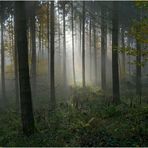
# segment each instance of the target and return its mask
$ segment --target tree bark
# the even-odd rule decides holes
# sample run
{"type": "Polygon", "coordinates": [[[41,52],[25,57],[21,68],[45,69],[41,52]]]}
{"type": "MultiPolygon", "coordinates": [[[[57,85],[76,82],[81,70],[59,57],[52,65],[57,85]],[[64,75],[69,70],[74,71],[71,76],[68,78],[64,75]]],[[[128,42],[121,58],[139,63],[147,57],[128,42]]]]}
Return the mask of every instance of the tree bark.
{"type": "Polygon", "coordinates": [[[82,36],[83,34],[82,39],[82,84],[84,88],[86,86],[85,77],[85,1],[83,1],[83,22],[82,26],[83,24],[82,29],[82,36]]]}
{"type": "Polygon", "coordinates": [[[31,6],[31,17],[30,21],[31,19],[30,26],[31,24],[30,28],[31,27],[30,31],[31,29],[31,41],[32,47],[31,45],[32,49],[32,59],[31,63],[32,65],[31,69],[32,77],[32,92],[34,97],[36,97],[36,32],[35,27],[36,29],[35,20],[35,2],[31,2],[32,6],[31,4],[32,8],[31,6]]]}
{"type": "Polygon", "coordinates": [[[16,100],[16,111],[19,112],[19,108],[20,110],[19,105],[20,101],[19,103],[20,100],[19,95],[19,80],[18,65],[18,58],[17,45],[16,40],[17,42],[17,37],[15,31],[16,33],[16,25],[15,27],[16,23],[15,25],[16,19],[16,17],[14,17],[14,35],[15,43],[14,47],[15,45],[14,50],[14,66],[15,80],[15,86],[16,100]]]}
{"type": "MultiPolygon", "coordinates": [[[[50,41],[49,34],[50,36],[50,32],[49,28],[50,30],[49,26],[50,28],[49,21],[49,2],[47,2],[47,44],[48,58],[48,85],[50,89],[50,41]]],[[[50,91],[48,91],[48,95],[50,96],[50,91]]]]}
{"type": "MultiPolygon", "coordinates": [[[[121,69],[122,75],[123,80],[125,77],[125,52],[123,50],[122,57],[122,67],[121,65],[122,71],[121,69]]],[[[125,48],[124,35],[124,29],[122,27],[121,32],[121,40],[122,48],[124,49],[125,48]]]]}
{"type": "Polygon", "coordinates": [[[119,77],[118,62],[118,27],[119,29],[118,24],[118,2],[113,2],[113,11],[112,26],[112,75],[113,91],[113,103],[117,104],[118,102],[119,104],[120,99],[119,84],[119,77]]]}
{"type": "Polygon", "coordinates": [[[91,45],[92,47],[92,43],[91,39],[92,41],[91,34],[92,22],[90,21],[92,21],[90,17],[89,33],[89,42],[90,54],[89,52],[90,58],[90,64],[89,62],[90,70],[90,83],[92,80],[92,50],[91,45]]]}
{"type": "Polygon", "coordinates": [[[74,48],[75,50],[74,41],[74,27],[73,16],[74,18],[73,13],[73,1],[72,3],[71,11],[72,19],[71,17],[72,21],[72,57],[73,71],[73,75],[74,85],[76,85],[75,71],[75,59],[74,48]]]}
{"type": "Polygon", "coordinates": [[[44,59],[44,38],[43,40],[44,36],[44,31],[43,26],[44,28],[43,21],[41,19],[41,58],[44,59]]]}
{"type": "Polygon", "coordinates": [[[94,41],[94,77],[95,75],[94,81],[94,83],[97,87],[97,55],[96,42],[96,32],[95,23],[93,27],[94,41]]]}
{"type": "Polygon", "coordinates": [[[1,2],[1,75],[2,89],[2,99],[3,97],[2,104],[3,104],[2,107],[4,105],[5,106],[7,101],[6,100],[6,96],[5,81],[5,59],[4,44],[4,38],[3,40],[4,33],[3,35],[4,27],[4,23],[3,25],[4,18],[4,14],[3,10],[4,12],[3,8],[4,4],[3,6],[3,2],[1,2]]]}
{"type": "Polygon", "coordinates": [[[141,46],[139,42],[137,40],[136,44],[137,43],[136,47],[137,45],[136,49],[137,47],[136,65],[136,94],[139,98],[139,104],[141,104],[141,100],[142,90],[141,75],[141,46]]]}
{"type": "Polygon", "coordinates": [[[82,34],[81,36],[82,29],[82,25],[81,16],[79,16],[80,26],[79,39],[79,51],[81,56],[82,52],[82,43],[81,45],[82,39],[82,34]]]}
{"type": "Polygon", "coordinates": [[[39,21],[39,45],[38,58],[38,64],[40,59],[41,53],[41,21],[39,21]]]}
{"type": "MultiPolygon", "coordinates": [[[[136,57],[136,94],[139,98],[139,104],[141,104],[142,89],[141,74],[142,76],[141,71],[141,65],[142,67],[141,62],[141,46],[142,46],[140,42],[137,40],[136,41],[137,54],[136,57]]],[[[137,11],[137,20],[140,21],[142,16],[142,11],[140,12],[137,11]]],[[[137,27],[136,30],[138,32],[140,32],[138,31],[142,29],[137,27]]]]}
{"type": "Polygon", "coordinates": [[[23,133],[28,136],[34,133],[34,120],[32,104],[31,90],[29,78],[29,74],[28,57],[28,51],[27,32],[27,28],[26,17],[25,2],[15,2],[15,25],[16,29],[14,30],[16,31],[15,33],[17,37],[16,39],[16,43],[18,55],[19,74],[20,93],[21,112],[22,124],[23,129],[23,133]]]}
{"type": "Polygon", "coordinates": [[[51,31],[51,45],[50,43],[51,48],[51,52],[50,61],[51,59],[50,64],[50,69],[51,67],[50,72],[51,72],[50,75],[51,80],[50,78],[51,93],[49,94],[51,94],[51,98],[49,99],[51,99],[50,104],[51,102],[51,110],[54,110],[56,105],[55,94],[55,83],[54,68],[54,52],[55,54],[54,47],[54,35],[55,37],[54,33],[55,35],[54,30],[54,1],[51,1],[51,8],[50,19],[51,19],[50,23],[51,31]]]}
{"type": "Polygon", "coordinates": [[[67,59],[66,54],[66,38],[65,23],[65,3],[63,0],[62,4],[63,2],[63,74],[64,80],[63,78],[64,82],[64,90],[65,92],[63,93],[66,93],[67,85],[67,72],[66,59],[67,59]]]}
{"type": "Polygon", "coordinates": [[[106,64],[107,48],[107,29],[106,14],[106,10],[107,9],[103,8],[101,10],[101,86],[103,91],[105,92],[106,88],[106,64]]]}
{"type": "MultiPolygon", "coordinates": [[[[131,57],[132,56],[128,55],[128,68],[129,76],[131,76],[131,57]]],[[[131,49],[130,44],[131,41],[129,36],[128,35],[127,46],[129,49],[128,48],[129,52],[131,50],[130,47],[131,49]]]]}
{"type": "MultiPolygon", "coordinates": [[[[58,4],[58,32],[59,46],[59,52],[61,55],[61,35],[60,22],[60,11],[59,13],[60,9],[59,2],[58,4]]],[[[59,57],[60,59],[59,58],[60,63],[60,73],[61,71],[61,56],[59,57]]]]}

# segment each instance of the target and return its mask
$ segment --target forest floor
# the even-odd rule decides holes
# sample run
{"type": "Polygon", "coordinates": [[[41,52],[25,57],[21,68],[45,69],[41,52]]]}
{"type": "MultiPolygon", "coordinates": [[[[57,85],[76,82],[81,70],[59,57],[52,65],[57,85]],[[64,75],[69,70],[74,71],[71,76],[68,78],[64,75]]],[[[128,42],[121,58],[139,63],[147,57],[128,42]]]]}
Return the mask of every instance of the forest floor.
{"type": "Polygon", "coordinates": [[[21,131],[21,121],[20,117],[13,109],[1,112],[0,117],[0,146],[9,146],[13,147],[20,146],[78,146],[129,146],[145,147],[148,146],[148,105],[144,104],[140,106],[138,105],[131,107],[124,103],[122,103],[116,106],[112,105],[107,105],[102,103],[97,99],[90,100],[84,101],[82,106],[78,110],[69,105],[60,104],[57,108],[55,112],[49,114],[49,111],[44,108],[46,107],[40,107],[39,109],[35,109],[34,113],[35,117],[36,132],[29,137],[24,136],[21,131]]]}

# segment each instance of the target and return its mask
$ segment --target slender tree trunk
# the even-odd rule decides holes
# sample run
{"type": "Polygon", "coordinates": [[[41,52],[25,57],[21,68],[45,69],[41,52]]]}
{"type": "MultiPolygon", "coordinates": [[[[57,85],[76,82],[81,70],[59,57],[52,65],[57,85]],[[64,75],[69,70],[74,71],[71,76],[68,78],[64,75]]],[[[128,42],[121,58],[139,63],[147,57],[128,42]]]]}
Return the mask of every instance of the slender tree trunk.
{"type": "MultiPolygon", "coordinates": [[[[137,40],[136,41],[137,54],[136,57],[136,94],[139,98],[139,104],[141,104],[142,89],[141,74],[142,76],[141,71],[141,45],[142,47],[141,43],[137,40]]],[[[140,21],[141,21],[142,13],[142,9],[139,13],[137,10],[137,20],[140,21]]],[[[142,29],[137,27],[136,30],[138,32],[140,32],[138,31],[142,29]]]]}
{"type": "Polygon", "coordinates": [[[93,27],[94,41],[94,77],[95,75],[94,81],[94,83],[97,87],[97,55],[96,42],[96,30],[94,25],[93,27]]]}
{"type": "MultiPolygon", "coordinates": [[[[125,52],[123,52],[122,55],[122,67],[121,65],[122,71],[121,69],[122,74],[122,78],[125,79],[125,52]]],[[[125,48],[124,37],[124,29],[122,27],[121,34],[121,40],[122,48],[125,48]]]]}
{"type": "MultiPolygon", "coordinates": [[[[14,66],[15,80],[15,87],[16,101],[16,110],[18,113],[20,108],[19,107],[19,102],[20,104],[19,99],[20,101],[19,94],[19,80],[18,65],[18,58],[17,45],[16,40],[17,42],[17,37],[15,31],[16,33],[16,26],[15,25],[17,24],[14,23],[14,37],[15,41],[14,50],[14,66]]],[[[14,17],[14,21],[15,23],[16,21],[16,17],[14,17]]]]}
{"type": "Polygon", "coordinates": [[[85,79],[85,1],[83,1],[83,20],[82,33],[83,37],[82,35],[82,84],[84,88],[86,86],[85,79]]]}
{"type": "Polygon", "coordinates": [[[118,2],[113,2],[113,11],[112,26],[112,75],[113,91],[113,103],[117,104],[120,100],[119,85],[119,78],[118,63],[118,50],[117,52],[118,46],[118,27],[119,29],[118,24],[118,2]]]}
{"type": "Polygon", "coordinates": [[[3,105],[6,105],[6,101],[7,103],[6,99],[6,95],[5,82],[5,57],[4,46],[4,42],[3,38],[4,34],[3,33],[4,27],[3,20],[4,22],[4,18],[3,14],[4,16],[3,9],[3,2],[1,2],[1,8],[2,6],[1,13],[1,75],[2,89],[2,96],[3,100],[2,101],[3,105]]]}
{"type": "MultiPolygon", "coordinates": [[[[11,31],[12,19],[12,15],[10,18],[10,22],[8,22],[8,33],[9,31],[8,36],[9,36],[8,39],[10,42],[9,48],[10,50],[10,56],[11,66],[13,63],[13,43],[12,45],[13,41],[13,36],[11,31]]],[[[12,71],[12,66],[11,68],[11,73],[12,71]]]]}
{"type": "Polygon", "coordinates": [[[39,45],[38,58],[38,63],[39,63],[41,52],[41,21],[39,24],[39,45]]]}
{"type": "Polygon", "coordinates": [[[142,90],[141,75],[141,46],[139,42],[137,40],[136,44],[137,43],[136,47],[137,45],[137,49],[136,64],[136,94],[139,98],[139,104],[141,104],[141,100],[142,90]]]}
{"type": "Polygon", "coordinates": [[[44,58],[44,48],[43,41],[44,39],[43,40],[44,35],[43,30],[44,32],[43,27],[43,23],[41,19],[41,56],[43,60],[44,58]]]}
{"type": "Polygon", "coordinates": [[[32,91],[33,89],[32,93],[33,91],[33,96],[36,97],[36,36],[35,27],[36,29],[35,20],[35,2],[31,2],[32,4],[31,10],[32,8],[31,13],[32,13],[31,16],[31,24],[30,22],[31,28],[31,37],[32,51],[32,62],[31,60],[32,64],[31,70],[32,74],[32,91]]]}
{"type": "Polygon", "coordinates": [[[73,75],[74,85],[76,85],[75,71],[75,59],[74,48],[75,50],[74,41],[74,27],[73,16],[74,18],[73,13],[73,1],[72,3],[71,11],[72,19],[72,56],[73,70],[73,75]]]}
{"type": "Polygon", "coordinates": [[[21,111],[22,123],[23,131],[26,136],[30,135],[34,133],[34,119],[32,105],[31,89],[30,85],[29,76],[28,55],[28,51],[27,32],[27,28],[26,17],[25,2],[15,2],[15,24],[16,29],[14,30],[16,31],[15,33],[17,38],[16,39],[16,43],[18,55],[19,74],[20,92],[21,111]]]}
{"type": "Polygon", "coordinates": [[[60,55],[58,60],[59,64],[59,71],[58,71],[61,75],[62,69],[62,64],[61,63],[63,62],[61,56],[62,51],[61,48],[62,50],[61,45],[61,29],[60,24],[61,26],[60,19],[60,5],[58,2],[58,41],[59,55],[60,55]]]}
{"type": "MultiPolygon", "coordinates": [[[[50,43],[49,36],[50,33],[49,28],[49,2],[47,2],[47,43],[48,57],[48,84],[50,84],[50,46],[49,41],[50,43]]],[[[48,93],[50,92],[49,90],[48,93]]],[[[50,85],[49,86],[50,88],[50,85]]]]}
{"type": "Polygon", "coordinates": [[[51,110],[54,110],[56,105],[55,94],[55,84],[54,69],[54,52],[55,54],[54,47],[55,47],[54,44],[54,37],[55,39],[54,35],[55,37],[54,33],[55,35],[54,30],[54,1],[51,1],[51,11],[50,16],[51,22],[50,20],[51,34],[51,52],[50,61],[51,59],[50,66],[51,68],[50,73],[51,71],[50,76],[51,79],[50,80],[51,84],[50,82],[51,86],[51,91],[50,95],[51,93],[51,97],[50,100],[51,98],[50,104],[51,102],[51,110]]]}
{"type": "Polygon", "coordinates": [[[60,14],[59,9],[60,11],[59,5],[58,3],[58,32],[59,44],[59,54],[61,51],[61,35],[60,30],[61,32],[60,27],[60,17],[59,16],[60,14]]]}
{"type": "Polygon", "coordinates": [[[107,48],[107,27],[106,16],[106,12],[105,8],[102,8],[101,11],[101,86],[103,91],[105,92],[106,88],[106,64],[107,48]]]}
{"type": "MultiPolygon", "coordinates": [[[[32,41],[31,32],[31,28],[29,27],[27,33],[28,42],[28,46],[29,50],[28,48],[29,52],[29,56],[31,57],[32,53],[32,41]]],[[[29,24],[31,23],[29,19],[28,22],[29,26],[32,26],[29,24]]],[[[29,64],[30,67],[29,68],[31,69],[31,66],[29,64]]]]}
{"type": "Polygon", "coordinates": [[[82,36],[81,34],[82,30],[82,24],[81,17],[79,18],[80,20],[79,19],[80,23],[80,27],[79,38],[79,47],[80,45],[79,50],[81,56],[82,53],[82,46],[81,48],[82,36]]]}
{"type": "MultiPolygon", "coordinates": [[[[132,56],[128,55],[128,66],[129,76],[131,76],[131,57],[132,56]]],[[[130,44],[130,38],[128,36],[127,44],[127,48],[128,46],[129,50],[131,50],[130,47],[131,49],[130,44]]]]}
{"type": "MultiPolygon", "coordinates": [[[[61,35],[60,22],[60,7],[58,3],[58,31],[59,45],[59,52],[61,55],[61,35]]],[[[61,71],[61,64],[62,60],[61,62],[61,56],[59,57],[60,59],[59,58],[60,66],[60,73],[61,71]]]]}
{"type": "Polygon", "coordinates": [[[92,50],[91,45],[92,47],[92,43],[91,39],[92,41],[91,34],[92,22],[90,21],[92,21],[90,17],[89,33],[89,42],[90,54],[89,52],[90,58],[90,64],[89,62],[90,70],[90,83],[92,80],[92,50]]]}
{"type": "Polygon", "coordinates": [[[66,56],[66,37],[65,24],[65,3],[63,0],[63,70],[64,84],[64,89],[66,93],[67,85],[67,72],[66,59],[67,59],[66,56]]]}

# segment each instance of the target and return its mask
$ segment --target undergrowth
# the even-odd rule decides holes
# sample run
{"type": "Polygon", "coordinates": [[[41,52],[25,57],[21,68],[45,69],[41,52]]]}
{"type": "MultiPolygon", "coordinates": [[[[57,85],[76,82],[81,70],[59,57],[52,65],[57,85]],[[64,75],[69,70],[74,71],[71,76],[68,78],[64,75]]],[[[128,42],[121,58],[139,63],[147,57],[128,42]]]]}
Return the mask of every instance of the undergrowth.
{"type": "Polygon", "coordinates": [[[89,99],[83,103],[83,107],[76,109],[72,106],[65,104],[59,104],[54,112],[50,113],[45,107],[41,107],[34,112],[35,118],[36,132],[32,136],[28,137],[24,136],[21,131],[21,123],[20,114],[17,114],[14,110],[9,110],[1,112],[0,119],[0,146],[14,146],[12,147],[21,146],[82,146],[139,146],[143,147],[148,145],[148,124],[148,105],[140,106],[136,106],[132,108],[124,103],[122,103],[116,106],[112,105],[108,105],[101,103],[99,99],[89,99]]]}

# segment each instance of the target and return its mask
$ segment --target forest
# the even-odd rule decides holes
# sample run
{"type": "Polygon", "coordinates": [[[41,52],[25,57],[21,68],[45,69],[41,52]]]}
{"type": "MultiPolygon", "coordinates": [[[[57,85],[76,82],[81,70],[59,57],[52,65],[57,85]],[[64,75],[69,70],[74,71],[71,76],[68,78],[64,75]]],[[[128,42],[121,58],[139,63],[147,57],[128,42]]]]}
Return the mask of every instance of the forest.
{"type": "Polygon", "coordinates": [[[23,146],[28,147],[148,147],[148,44],[148,1],[143,1],[139,0],[133,1],[84,1],[62,0],[41,1],[0,1],[0,146],[9,147],[19,147],[23,146]]]}

